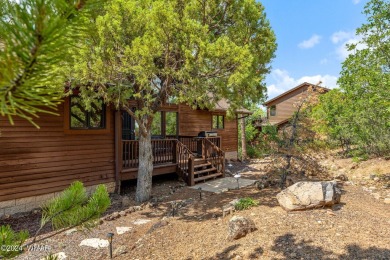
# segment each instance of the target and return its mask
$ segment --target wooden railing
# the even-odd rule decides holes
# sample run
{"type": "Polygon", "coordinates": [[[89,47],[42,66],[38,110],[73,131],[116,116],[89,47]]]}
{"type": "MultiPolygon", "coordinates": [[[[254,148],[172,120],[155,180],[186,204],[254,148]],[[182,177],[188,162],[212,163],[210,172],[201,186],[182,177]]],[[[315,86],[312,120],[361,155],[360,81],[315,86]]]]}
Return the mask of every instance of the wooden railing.
{"type": "Polygon", "coordinates": [[[179,141],[177,141],[176,144],[176,152],[177,152],[176,156],[178,167],[179,174],[180,174],[182,178],[186,181],[188,185],[193,186],[194,184],[194,156],[192,152],[188,149],[188,147],[179,141]]]}
{"type": "MultiPolygon", "coordinates": [[[[169,163],[176,163],[176,144],[177,140],[171,139],[160,139],[156,140],[151,140],[152,144],[153,164],[155,165],[169,163]]],[[[139,164],[139,140],[122,140],[122,169],[131,168],[138,168],[139,164]]]]}
{"type": "Polygon", "coordinates": [[[207,138],[203,138],[202,141],[202,157],[208,161],[212,164],[212,166],[216,168],[218,172],[222,172],[224,178],[225,174],[225,155],[224,151],[220,149],[217,145],[207,138]]]}
{"type": "Polygon", "coordinates": [[[194,136],[179,136],[178,139],[181,143],[187,147],[192,153],[197,153],[197,145],[198,145],[197,141],[194,136]]]}

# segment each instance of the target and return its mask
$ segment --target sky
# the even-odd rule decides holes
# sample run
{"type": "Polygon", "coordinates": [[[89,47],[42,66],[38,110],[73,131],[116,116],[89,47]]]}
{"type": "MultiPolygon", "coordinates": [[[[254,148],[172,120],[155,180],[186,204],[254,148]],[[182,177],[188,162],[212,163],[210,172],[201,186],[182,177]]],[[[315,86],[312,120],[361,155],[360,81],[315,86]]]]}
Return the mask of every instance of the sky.
{"type": "Polygon", "coordinates": [[[266,80],[268,92],[268,100],[306,81],[315,84],[322,80],[322,86],[330,88],[337,88],[337,79],[341,70],[342,63],[348,55],[345,43],[355,43],[359,40],[355,33],[357,28],[366,22],[366,16],[362,14],[364,7],[368,0],[259,0],[265,8],[265,12],[275,33],[278,46],[275,57],[271,64],[272,69],[266,80]]]}

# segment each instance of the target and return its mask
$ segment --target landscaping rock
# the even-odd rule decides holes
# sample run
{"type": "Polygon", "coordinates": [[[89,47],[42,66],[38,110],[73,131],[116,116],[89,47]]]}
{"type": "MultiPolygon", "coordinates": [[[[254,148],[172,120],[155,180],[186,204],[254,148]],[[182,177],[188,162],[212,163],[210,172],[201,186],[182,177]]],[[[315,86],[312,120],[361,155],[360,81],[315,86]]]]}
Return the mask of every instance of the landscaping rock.
{"type": "Polygon", "coordinates": [[[129,227],[116,227],[116,231],[118,235],[120,235],[125,233],[131,230],[133,228],[129,227]]]}
{"type": "Polygon", "coordinates": [[[153,232],[157,229],[168,225],[170,223],[165,219],[163,219],[153,225],[148,231],[147,234],[148,232],[148,234],[153,232]]]}
{"type": "Polygon", "coordinates": [[[152,220],[144,219],[138,219],[134,221],[133,224],[138,225],[142,225],[147,223],[151,221],[152,220]]]}
{"type": "Polygon", "coordinates": [[[235,206],[239,201],[239,199],[236,199],[222,206],[222,214],[224,218],[227,214],[227,213],[232,214],[235,210],[235,206]]]}
{"type": "Polygon", "coordinates": [[[97,238],[89,238],[91,239],[86,239],[82,240],[79,246],[87,246],[92,247],[97,249],[107,247],[109,246],[109,244],[108,240],[101,239],[97,238]]]}
{"type": "Polygon", "coordinates": [[[300,210],[315,208],[337,204],[340,202],[341,195],[341,191],[337,188],[337,184],[334,182],[298,182],[277,194],[277,199],[280,205],[287,211],[300,210]]]}
{"type": "Polygon", "coordinates": [[[229,232],[228,237],[230,240],[237,239],[241,238],[254,231],[257,230],[257,229],[254,223],[251,219],[245,217],[237,216],[233,216],[229,221],[229,232]]]}

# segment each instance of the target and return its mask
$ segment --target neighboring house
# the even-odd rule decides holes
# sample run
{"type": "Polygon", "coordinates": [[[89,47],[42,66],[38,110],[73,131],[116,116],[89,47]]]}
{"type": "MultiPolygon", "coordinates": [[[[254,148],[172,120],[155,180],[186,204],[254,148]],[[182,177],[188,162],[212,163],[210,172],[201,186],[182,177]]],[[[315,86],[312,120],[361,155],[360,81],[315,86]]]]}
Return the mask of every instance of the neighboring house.
{"type": "MultiPolygon", "coordinates": [[[[0,117],[0,215],[26,211],[36,207],[44,200],[53,197],[55,193],[60,192],[75,180],[81,180],[87,187],[105,183],[110,191],[120,187],[121,181],[138,178],[138,153],[137,126],[134,121],[126,112],[116,111],[99,101],[95,101],[90,112],[84,109],[78,96],[65,98],[65,103],[58,105],[58,116],[43,113],[35,121],[41,128],[37,129],[24,119],[15,118],[15,126],[10,125],[6,117],[0,117]]],[[[214,110],[194,110],[186,105],[164,105],[155,119],[153,134],[154,175],[170,173],[178,173],[190,186],[198,181],[202,181],[224,175],[225,158],[232,159],[237,158],[238,144],[238,131],[237,118],[230,120],[226,119],[227,102],[220,101],[214,110]],[[205,138],[198,137],[199,134],[209,136],[205,138]]],[[[236,113],[244,114],[250,112],[243,110],[236,113]]]]}
{"type": "Polygon", "coordinates": [[[267,116],[261,119],[256,121],[256,126],[259,127],[270,124],[279,128],[287,124],[289,120],[292,116],[296,110],[296,104],[302,101],[305,97],[307,93],[309,87],[312,87],[314,92],[320,89],[322,93],[329,91],[329,89],[305,82],[296,87],[289,90],[285,92],[274,98],[267,101],[263,104],[267,110],[267,116]]]}

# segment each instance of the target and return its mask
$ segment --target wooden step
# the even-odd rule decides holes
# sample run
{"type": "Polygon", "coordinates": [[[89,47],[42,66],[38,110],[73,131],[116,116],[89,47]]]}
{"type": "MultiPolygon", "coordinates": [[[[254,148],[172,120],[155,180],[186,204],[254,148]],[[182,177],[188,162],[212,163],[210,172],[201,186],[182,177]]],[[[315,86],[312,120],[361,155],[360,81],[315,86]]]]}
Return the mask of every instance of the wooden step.
{"type": "Polygon", "coordinates": [[[218,170],[214,167],[210,168],[208,168],[203,170],[197,171],[194,172],[194,175],[204,173],[213,171],[218,170]]]}
{"type": "Polygon", "coordinates": [[[223,173],[218,172],[218,173],[208,175],[196,178],[194,178],[194,182],[202,181],[205,180],[218,177],[223,175],[221,174],[223,173]]]}
{"type": "Polygon", "coordinates": [[[211,164],[212,163],[208,162],[204,164],[202,164],[194,165],[194,168],[199,168],[204,167],[211,166],[211,164]]]}

